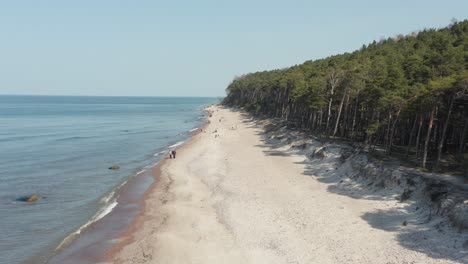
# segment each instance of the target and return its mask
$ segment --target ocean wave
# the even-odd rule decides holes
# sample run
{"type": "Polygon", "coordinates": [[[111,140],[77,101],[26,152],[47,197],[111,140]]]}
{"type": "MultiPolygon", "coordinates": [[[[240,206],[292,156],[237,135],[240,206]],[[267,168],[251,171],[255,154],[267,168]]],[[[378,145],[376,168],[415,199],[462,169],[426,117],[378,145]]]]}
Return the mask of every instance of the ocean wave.
{"type": "Polygon", "coordinates": [[[167,152],[165,150],[163,151],[158,152],[153,155],[155,157],[165,153],[167,152]]]}
{"type": "Polygon", "coordinates": [[[94,138],[90,136],[71,136],[73,137],[68,137],[56,139],[56,141],[63,141],[76,140],[85,139],[94,138]]]}
{"type": "Polygon", "coordinates": [[[189,130],[189,132],[193,132],[199,129],[198,127],[196,128],[192,128],[194,129],[189,130]]]}
{"type": "Polygon", "coordinates": [[[108,204],[114,196],[115,194],[116,189],[113,189],[109,194],[104,196],[104,197],[101,198],[100,202],[103,204],[108,204]]]}
{"type": "Polygon", "coordinates": [[[178,142],[168,147],[170,150],[170,148],[174,148],[179,146],[185,143],[185,141],[181,141],[179,142],[178,142]]]}
{"type": "MultiPolygon", "coordinates": [[[[125,185],[127,184],[130,178],[124,181],[107,194],[100,199],[100,203],[104,205],[90,218],[90,220],[73,232],[63,239],[59,245],[54,249],[57,251],[64,247],[68,245],[79,235],[87,228],[94,223],[100,220],[113,211],[114,208],[118,205],[116,193],[125,185]]],[[[137,172],[134,176],[144,173],[148,169],[155,165],[148,165],[141,170],[137,172]]],[[[166,151],[162,151],[159,153],[163,153],[166,151]]]]}
{"type": "Polygon", "coordinates": [[[108,204],[108,206],[104,207],[103,210],[101,210],[93,220],[95,220],[92,222],[95,222],[101,219],[112,211],[118,204],[119,203],[115,200],[113,200],[112,203],[108,204]]]}
{"type": "Polygon", "coordinates": [[[100,220],[107,215],[113,211],[113,210],[118,204],[117,200],[113,197],[115,193],[115,190],[108,195],[102,198],[101,201],[106,203],[106,205],[100,208],[96,214],[87,222],[76,230],[63,239],[60,244],[56,247],[55,251],[57,251],[71,243],[71,242],[87,228],[94,223],[100,220]]]}
{"type": "Polygon", "coordinates": [[[30,135],[13,135],[9,137],[4,137],[0,138],[0,142],[18,141],[34,139],[41,138],[54,137],[62,135],[62,134],[55,133],[52,133],[48,134],[30,135]]]}
{"type": "Polygon", "coordinates": [[[151,130],[152,129],[145,129],[147,130],[139,131],[130,131],[132,130],[124,131],[122,130],[120,135],[130,135],[147,134],[153,134],[163,132],[166,130],[159,129],[155,129],[151,130]]]}

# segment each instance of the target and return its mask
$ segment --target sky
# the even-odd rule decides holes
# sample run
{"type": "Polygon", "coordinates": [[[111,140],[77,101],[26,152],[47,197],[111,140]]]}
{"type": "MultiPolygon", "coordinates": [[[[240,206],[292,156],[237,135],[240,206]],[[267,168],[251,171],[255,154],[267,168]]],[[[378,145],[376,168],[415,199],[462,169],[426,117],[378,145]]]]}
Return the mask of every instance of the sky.
{"type": "Polygon", "coordinates": [[[237,76],[250,72],[284,68],[310,60],[317,59],[358,49],[364,44],[386,37],[409,33],[427,28],[437,28],[447,26],[454,19],[461,20],[468,19],[468,0],[396,0],[388,1],[366,0],[341,1],[333,0],[314,1],[236,0],[159,1],[133,0],[82,0],[76,1],[0,0],[0,94],[131,96],[224,96],[226,87],[237,76]]]}

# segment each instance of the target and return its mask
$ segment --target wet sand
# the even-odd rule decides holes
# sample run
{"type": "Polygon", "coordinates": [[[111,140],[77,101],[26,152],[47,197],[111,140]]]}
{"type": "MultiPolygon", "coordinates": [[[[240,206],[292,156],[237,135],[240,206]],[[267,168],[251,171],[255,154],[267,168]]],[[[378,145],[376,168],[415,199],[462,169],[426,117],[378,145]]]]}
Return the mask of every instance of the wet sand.
{"type": "MultiPolygon", "coordinates": [[[[144,219],[144,209],[148,200],[148,196],[155,188],[159,188],[160,182],[161,168],[168,159],[167,154],[163,159],[150,169],[129,178],[129,180],[119,188],[115,190],[117,197],[117,206],[108,214],[103,218],[91,224],[86,228],[83,229],[79,235],[71,234],[68,238],[71,241],[62,241],[63,245],[55,251],[51,257],[43,256],[47,263],[52,264],[67,264],[106,263],[110,255],[119,250],[121,246],[131,243],[132,235],[144,219]]],[[[38,263],[40,256],[34,256],[23,264],[29,264],[38,263]]],[[[196,136],[206,125],[191,132],[192,138],[196,136]]]]}
{"type": "MultiPolygon", "coordinates": [[[[161,166],[158,183],[145,194],[143,210],[117,244],[108,252],[107,261],[113,263],[461,263],[452,259],[431,257],[431,247],[424,250],[413,250],[398,241],[397,232],[376,228],[363,218],[365,214],[389,209],[399,210],[405,205],[395,200],[379,200],[357,199],[331,192],[327,189],[328,184],[304,174],[306,161],[303,155],[287,155],[265,146],[262,140],[262,129],[241,113],[216,106],[211,108],[213,112],[209,125],[178,151],[177,159],[165,161],[161,166]]],[[[447,236],[423,238],[441,241],[433,244],[443,247],[448,244],[447,236]]],[[[392,220],[383,218],[378,220],[383,222],[392,220]]]]}
{"type": "MultiPolygon", "coordinates": [[[[152,176],[159,175],[160,164],[150,170],[130,178],[128,182],[119,190],[117,190],[118,194],[117,200],[118,204],[110,213],[100,220],[91,224],[75,237],[70,237],[70,243],[66,243],[51,259],[46,262],[49,264],[100,263],[105,260],[105,253],[111,249],[118,243],[120,238],[132,223],[138,219],[138,214],[142,211],[144,198],[150,186],[156,185],[157,179],[152,176]]],[[[37,263],[33,258],[29,263],[37,263]]]]}

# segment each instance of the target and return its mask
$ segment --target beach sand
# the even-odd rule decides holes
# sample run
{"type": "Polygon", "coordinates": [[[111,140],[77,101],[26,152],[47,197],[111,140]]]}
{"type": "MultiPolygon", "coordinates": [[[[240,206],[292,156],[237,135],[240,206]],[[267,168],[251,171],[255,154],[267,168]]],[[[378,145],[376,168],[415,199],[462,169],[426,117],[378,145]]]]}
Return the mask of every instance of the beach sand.
{"type": "Polygon", "coordinates": [[[398,232],[375,227],[361,216],[368,213],[392,209],[398,210],[403,205],[394,199],[386,200],[357,199],[331,192],[327,189],[328,184],[304,174],[305,167],[304,156],[283,154],[271,151],[262,140],[262,128],[255,125],[246,114],[213,105],[209,124],[188,143],[178,150],[177,159],[166,160],[158,171],[159,182],[145,196],[144,209],[131,228],[109,254],[110,262],[117,263],[297,263],[460,263],[452,259],[430,257],[431,250],[416,250],[406,246],[397,239],[398,232]]]}

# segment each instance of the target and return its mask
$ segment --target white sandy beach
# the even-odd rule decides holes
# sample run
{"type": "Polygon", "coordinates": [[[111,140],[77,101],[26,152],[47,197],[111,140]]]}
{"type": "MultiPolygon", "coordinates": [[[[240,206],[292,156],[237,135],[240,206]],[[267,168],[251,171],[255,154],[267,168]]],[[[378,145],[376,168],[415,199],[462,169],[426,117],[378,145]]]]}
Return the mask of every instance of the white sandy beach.
{"type": "MultiPolygon", "coordinates": [[[[239,113],[216,106],[211,108],[213,114],[205,131],[196,135],[191,142],[180,149],[176,160],[167,160],[161,168],[160,183],[146,196],[145,209],[137,225],[130,234],[132,240],[113,256],[114,263],[263,263],[461,263],[453,259],[433,258],[430,253],[432,248],[417,250],[406,245],[397,238],[399,230],[387,230],[373,226],[363,215],[389,209],[397,210],[405,205],[393,199],[384,200],[358,199],[328,191],[328,185],[305,173],[304,155],[272,155],[262,139],[262,129],[239,113]]],[[[442,235],[441,242],[434,241],[431,245],[447,246],[447,236],[442,235]]],[[[432,241],[438,237],[424,237],[432,241]]]]}

